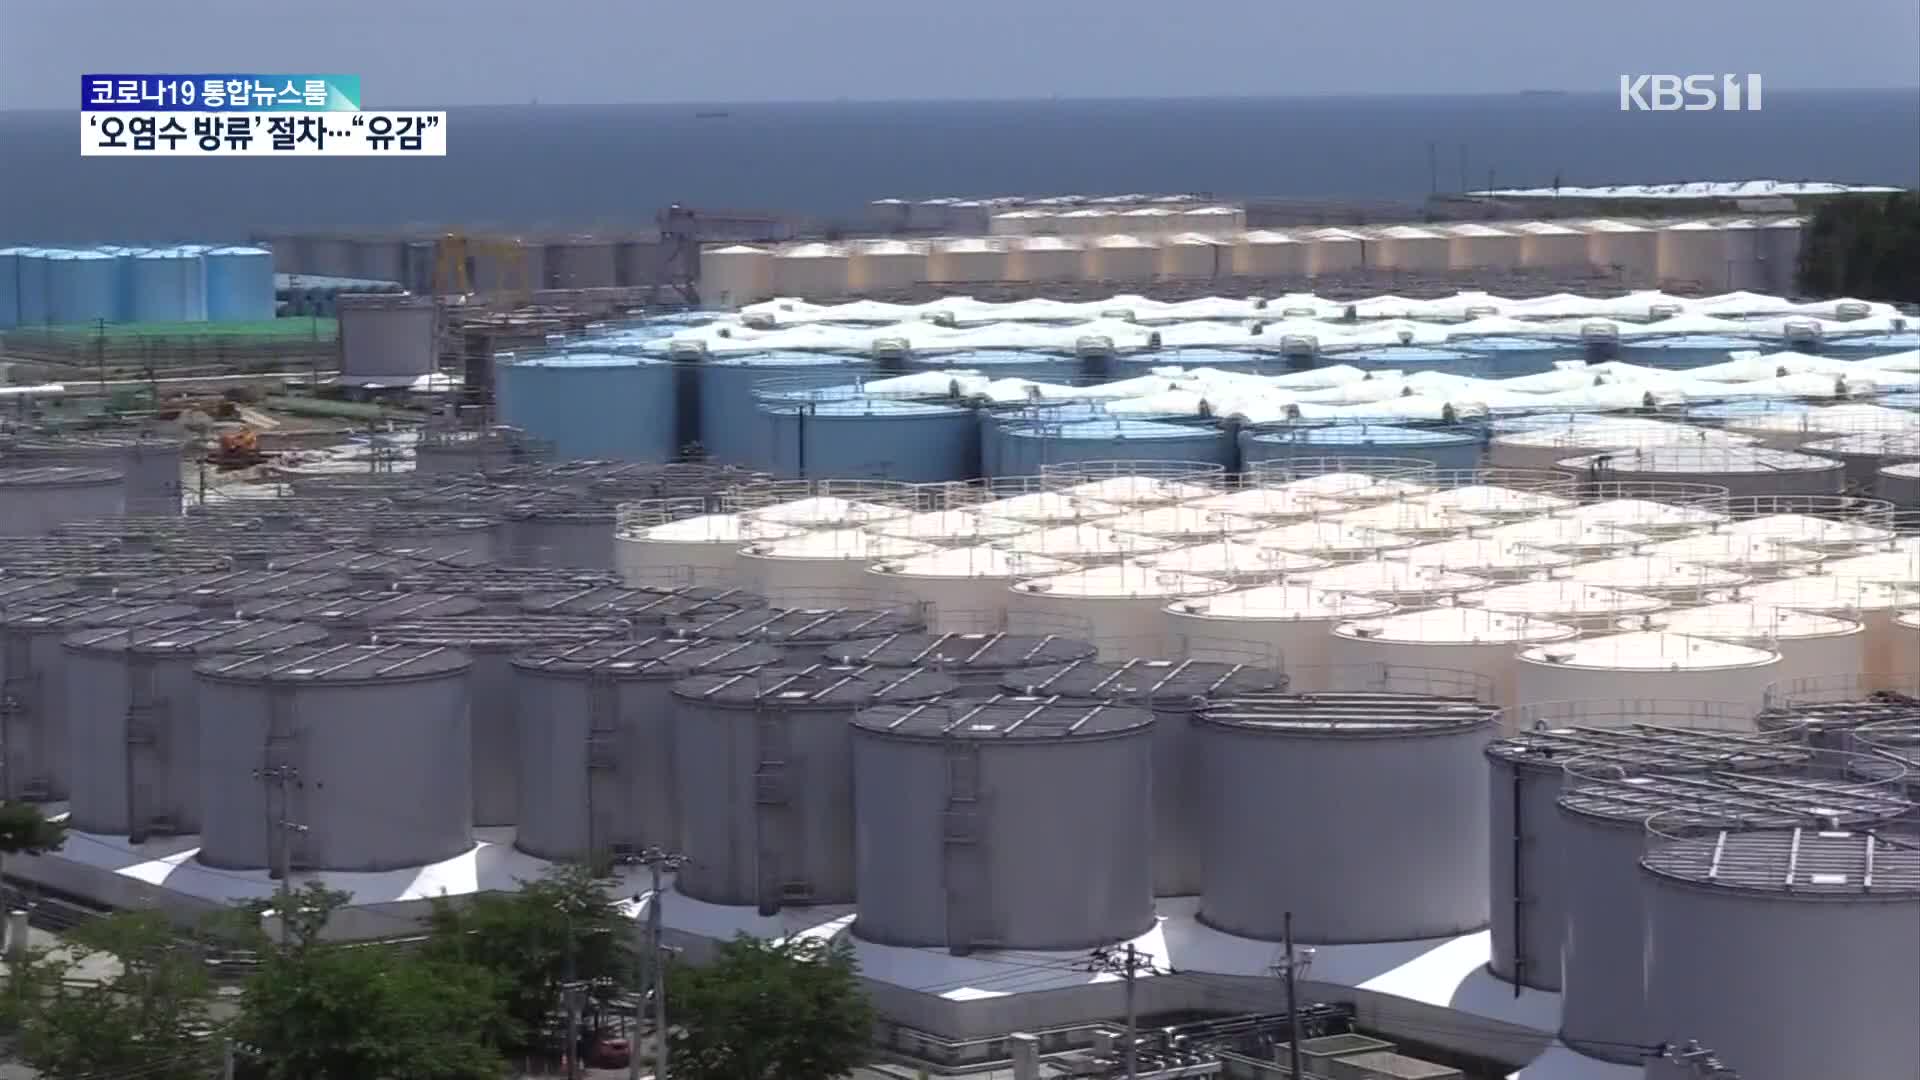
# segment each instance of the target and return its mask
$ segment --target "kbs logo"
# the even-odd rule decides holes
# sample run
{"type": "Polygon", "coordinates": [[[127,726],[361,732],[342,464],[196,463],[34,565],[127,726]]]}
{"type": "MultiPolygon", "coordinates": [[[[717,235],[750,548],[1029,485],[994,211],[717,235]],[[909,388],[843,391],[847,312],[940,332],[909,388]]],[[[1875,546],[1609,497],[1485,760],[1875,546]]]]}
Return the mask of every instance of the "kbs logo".
{"type": "Polygon", "coordinates": [[[1763,79],[1760,74],[1619,75],[1620,111],[1761,111],[1763,79]]]}

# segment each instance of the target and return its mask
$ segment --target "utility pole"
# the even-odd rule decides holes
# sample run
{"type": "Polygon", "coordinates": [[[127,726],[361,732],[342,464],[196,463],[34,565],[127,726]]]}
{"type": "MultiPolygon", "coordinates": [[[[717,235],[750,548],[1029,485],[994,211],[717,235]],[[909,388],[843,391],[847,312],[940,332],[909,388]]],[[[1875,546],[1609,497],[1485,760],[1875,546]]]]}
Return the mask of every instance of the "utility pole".
{"type": "Polygon", "coordinates": [[[1139,972],[1152,969],[1150,960],[1139,952],[1133,943],[1128,942],[1118,953],[1105,948],[1097,949],[1090,954],[1088,971],[1120,974],[1124,984],[1126,1034],[1124,1048],[1124,1057],[1127,1080],[1138,1080],[1138,1037],[1136,995],[1136,979],[1139,972]]]}
{"type": "MultiPolygon", "coordinates": [[[[666,951],[662,941],[663,872],[678,870],[689,861],[686,856],[650,846],[641,853],[640,860],[650,871],[651,885],[645,929],[645,943],[640,956],[650,978],[654,1017],[655,1061],[655,1080],[667,1080],[669,1045],[666,1015],[666,951]]],[[[637,1038],[646,1008],[647,997],[644,992],[636,997],[634,1021],[635,1037],[630,1055],[629,1080],[639,1080],[641,1073],[637,1038]]]]}
{"type": "Polygon", "coordinates": [[[1301,1030],[1297,992],[1297,974],[1311,965],[1313,949],[1295,950],[1292,932],[1292,913],[1288,911],[1283,918],[1284,959],[1275,967],[1284,980],[1289,1029],[1289,1080],[1299,1080],[1302,1074],[1300,1054],[1301,1030]]]}
{"type": "Polygon", "coordinates": [[[563,917],[564,949],[564,975],[562,985],[562,993],[567,1022],[567,1032],[564,1050],[568,1080],[580,1080],[579,1062],[580,1010],[581,984],[577,978],[576,967],[576,943],[573,928],[573,911],[571,900],[567,899],[559,904],[563,917]]]}

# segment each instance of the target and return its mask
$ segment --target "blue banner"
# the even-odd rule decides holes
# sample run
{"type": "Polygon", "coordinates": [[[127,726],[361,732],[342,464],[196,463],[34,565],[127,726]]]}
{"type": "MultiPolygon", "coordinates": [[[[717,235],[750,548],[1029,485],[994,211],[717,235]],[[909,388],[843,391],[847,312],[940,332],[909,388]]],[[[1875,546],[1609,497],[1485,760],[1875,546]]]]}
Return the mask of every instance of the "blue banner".
{"type": "Polygon", "coordinates": [[[360,111],[361,103],[359,76],[315,74],[207,74],[87,74],[82,76],[82,112],[232,112],[281,113],[360,111]]]}

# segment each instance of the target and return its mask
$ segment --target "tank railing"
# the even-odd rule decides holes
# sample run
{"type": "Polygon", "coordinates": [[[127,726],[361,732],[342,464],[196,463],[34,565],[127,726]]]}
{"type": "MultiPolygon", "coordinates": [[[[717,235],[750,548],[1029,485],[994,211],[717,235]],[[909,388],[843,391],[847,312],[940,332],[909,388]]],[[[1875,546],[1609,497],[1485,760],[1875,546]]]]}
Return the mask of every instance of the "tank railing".
{"type": "Polygon", "coordinates": [[[1909,779],[1920,779],[1920,708],[1916,708],[1914,715],[1907,718],[1881,720],[1863,724],[1847,734],[1846,744],[1856,752],[1872,754],[1886,758],[1907,769],[1909,779]]]}
{"type": "MultiPolygon", "coordinates": [[[[989,540],[985,543],[1012,556],[1051,560],[1070,564],[1077,570],[1122,563],[1131,559],[1167,550],[1171,545],[1150,537],[1136,537],[1106,529],[1099,521],[1076,523],[1058,523],[1037,527],[1036,532],[1052,532],[1058,529],[1074,529],[1078,535],[1036,536],[1033,532],[989,540]],[[1097,531],[1086,532],[1081,527],[1097,531]]],[[[1041,576],[1070,572],[1051,570],[1041,576]]]]}
{"type": "Polygon", "coordinates": [[[1910,808],[1905,795],[1907,769],[1899,763],[1875,754],[1828,748],[1801,741],[1729,738],[1724,745],[1703,747],[1699,762],[1708,764],[1715,753],[1724,753],[1727,767],[1685,772],[1668,772],[1639,768],[1621,754],[1602,752],[1571,756],[1563,763],[1567,789],[1616,794],[1632,805],[1646,801],[1649,815],[1662,809],[1661,803],[1710,817],[1827,811],[1895,817],[1910,808]]]}
{"type": "Polygon", "coordinates": [[[1286,679],[1286,657],[1278,645],[1229,636],[1177,633],[1168,636],[1168,658],[1191,661],[1233,664],[1271,671],[1281,675],[1283,681],[1282,690],[1287,689],[1290,681],[1286,679]]]}
{"type": "Polygon", "coordinates": [[[819,479],[815,480],[768,480],[739,484],[723,495],[730,511],[809,528],[842,528],[861,523],[849,515],[799,521],[781,518],[778,513],[783,505],[818,498],[833,498],[866,505],[874,510],[902,515],[913,512],[919,505],[918,486],[912,483],[872,479],[819,479]]]}
{"type": "Polygon", "coordinates": [[[1920,508],[1901,508],[1889,510],[1884,517],[1885,526],[1894,534],[1896,538],[1910,543],[1915,536],[1920,536],[1920,508]]]}
{"type": "MultiPolygon", "coordinates": [[[[1379,481],[1397,481],[1410,484],[1424,484],[1426,479],[1439,471],[1434,463],[1424,459],[1381,456],[1332,455],[1319,457],[1292,457],[1256,462],[1247,472],[1252,479],[1252,486],[1276,487],[1330,475],[1355,474],[1379,481]]],[[[1328,492],[1327,496],[1350,502],[1378,501],[1399,492],[1391,489],[1372,498],[1368,494],[1369,487],[1356,492],[1328,492]]]]}
{"type": "Polygon", "coordinates": [[[1084,494],[1089,499],[1132,508],[1178,502],[1220,491],[1227,473],[1224,465],[1209,462],[1112,459],[1040,465],[1042,488],[1060,493],[1084,494]]]}
{"type": "MultiPolygon", "coordinates": [[[[1725,502],[1730,497],[1729,489],[1722,485],[1684,481],[1595,479],[1575,476],[1573,487],[1574,497],[1583,503],[1627,501],[1655,502],[1712,513],[1715,505],[1725,502]]],[[[1636,527],[1622,521],[1611,522],[1631,529],[1636,527]]],[[[1644,525],[1634,531],[1641,531],[1648,527],[1644,525]]]]}
{"type": "Polygon", "coordinates": [[[1891,706],[1909,706],[1920,716],[1920,671],[1840,673],[1774,682],[1765,689],[1763,697],[1766,709],[1790,712],[1796,708],[1862,703],[1873,703],[1891,706]]]}
{"type": "Polygon", "coordinates": [[[1792,743],[1799,739],[1799,731],[1787,727],[1775,732],[1756,732],[1751,704],[1699,699],[1657,698],[1605,698],[1533,702],[1509,707],[1501,714],[1500,737],[1521,736],[1531,732],[1573,727],[1627,732],[1643,729],[1650,738],[1624,742],[1629,748],[1670,743],[1682,748],[1716,743],[1700,736],[1727,736],[1729,743],[1773,742],[1792,743]],[[1678,733],[1670,738],[1661,738],[1668,732],[1678,733]]]}
{"type": "MultiPolygon", "coordinates": [[[[1574,484],[1573,478],[1559,470],[1488,466],[1469,469],[1436,469],[1421,476],[1419,482],[1434,491],[1407,497],[1429,499],[1457,488],[1486,487],[1543,496],[1548,504],[1557,499],[1573,500],[1568,491],[1574,484]]],[[[1544,511],[1537,509],[1508,512],[1533,515],[1544,511]]]]}
{"type": "MultiPolygon", "coordinates": [[[[1644,820],[1644,841],[1649,851],[1670,843],[1721,832],[1870,830],[1892,823],[1913,811],[1915,805],[1905,797],[1908,771],[1902,763],[1879,755],[1817,750],[1808,775],[1796,785],[1782,785],[1777,774],[1743,776],[1733,783],[1707,793],[1698,804],[1652,810],[1644,820]]],[[[1662,778],[1676,788],[1707,787],[1712,779],[1703,777],[1662,778]]]]}
{"type": "Polygon", "coordinates": [[[1484,675],[1462,670],[1393,664],[1381,662],[1343,665],[1297,665],[1282,669],[1289,679],[1289,692],[1297,694],[1326,693],[1381,693],[1466,698],[1485,704],[1495,702],[1494,682],[1484,675]]]}

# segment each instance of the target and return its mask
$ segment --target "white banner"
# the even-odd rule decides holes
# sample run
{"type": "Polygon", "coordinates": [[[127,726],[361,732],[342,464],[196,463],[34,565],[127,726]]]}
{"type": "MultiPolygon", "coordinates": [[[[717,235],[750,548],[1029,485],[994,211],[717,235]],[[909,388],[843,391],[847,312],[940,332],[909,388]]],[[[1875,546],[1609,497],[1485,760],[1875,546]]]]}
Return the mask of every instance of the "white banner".
{"type": "Polygon", "coordinates": [[[442,112],[310,112],[256,113],[87,111],[80,113],[82,156],[446,156],[446,114],[442,112]]]}

